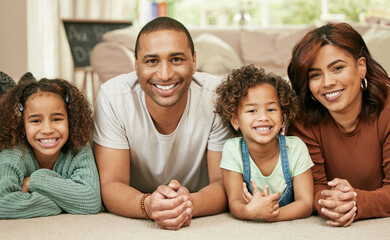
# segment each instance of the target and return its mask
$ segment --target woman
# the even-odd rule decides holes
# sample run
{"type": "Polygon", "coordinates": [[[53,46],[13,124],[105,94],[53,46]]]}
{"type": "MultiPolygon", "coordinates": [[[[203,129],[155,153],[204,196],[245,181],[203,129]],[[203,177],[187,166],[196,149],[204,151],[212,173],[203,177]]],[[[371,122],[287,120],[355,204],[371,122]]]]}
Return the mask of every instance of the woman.
{"type": "Polygon", "coordinates": [[[308,32],[294,48],[291,61],[288,67],[288,74],[294,89],[299,97],[300,105],[302,113],[298,119],[289,127],[288,134],[299,136],[307,145],[314,164],[312,169],[314,181],[314,208],[319,214],[328,219],[327,223],[333,226],[349,226],[354,220],[375,217],[383,217],[390,216],[390,142],[388,138],[390,131],[389,78],[383,67],[372,58],[361,35],[346,23],[326,25],[308,32]]]}

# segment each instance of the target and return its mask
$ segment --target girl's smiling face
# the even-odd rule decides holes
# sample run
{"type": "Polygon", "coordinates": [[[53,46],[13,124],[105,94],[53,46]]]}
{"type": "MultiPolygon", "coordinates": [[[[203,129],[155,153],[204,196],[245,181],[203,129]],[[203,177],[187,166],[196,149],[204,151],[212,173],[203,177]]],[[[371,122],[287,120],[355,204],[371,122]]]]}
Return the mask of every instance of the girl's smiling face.
{"type": "Polygon", "coordinates": [[[68,117],[66,109],[66,104],[60,95],[48,92],[39,92],[29,96],[25,104],[23,113],[24,115],[24,122],[26,138],[33,150],[35,156],[41,168],[45,168],[52,169],[60,153],[62,148],[68,139],[69,135],[68,121],[68,117]]]}
{"type": "Polygon", "coordinates": [[[278,96],[275,87],[267,83],[263,83],[253,87],[249,88],[246,96],[241,99],[238,108],[237,116],[233,115],[231,122],[232,125],[237,131],[239,128],[248,145],[252,144],[262,144],[266,145],[271,142],[276,140],[276,135],[280,132],[283,122],[282,112],[278,96]]]}

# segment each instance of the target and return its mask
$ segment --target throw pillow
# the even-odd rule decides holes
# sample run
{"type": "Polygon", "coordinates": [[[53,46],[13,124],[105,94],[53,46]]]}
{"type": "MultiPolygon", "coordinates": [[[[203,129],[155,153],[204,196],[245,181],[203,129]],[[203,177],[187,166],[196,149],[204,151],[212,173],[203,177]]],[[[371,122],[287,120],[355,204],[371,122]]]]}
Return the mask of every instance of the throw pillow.
{"type": "Polygon", "coordinates": [[[207,33],[203,33],[194,39],[194,42],[197,60],[197,65],[196,70],[201,72],[205,72],[216,75],[220,76],[224,76],[228,74],[232,69],[242,67],[242,62],[238,54],[234,50],[231,46],[221,39],[212,34],[207,33]]]}

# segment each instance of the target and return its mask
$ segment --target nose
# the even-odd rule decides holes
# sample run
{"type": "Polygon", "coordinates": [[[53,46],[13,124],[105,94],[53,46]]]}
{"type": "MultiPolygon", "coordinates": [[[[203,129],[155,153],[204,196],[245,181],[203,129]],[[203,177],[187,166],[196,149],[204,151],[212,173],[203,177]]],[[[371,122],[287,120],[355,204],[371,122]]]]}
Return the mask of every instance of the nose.
{"type": "Polygon", "coordinates": [[[44,133],[49,133],[53,132],[54,128],[53,127],[52,121],[47,120],[49,121],[44,121],[42,125],[41,132],[44,133]]]}
{"type": "Polygon", "coordinates": [[[330,87],[336,84],[336,82],[335,78],[331,76],[328,74],[324,74],[322,81],[322,84],[324,88],[330,87]]]}
{"type": "Polygon", "coordinates": [[[162,61],[160,65],[160,67],[158,71],[158,77],[163,81],[167,81],[172,78],[173,74],[174,71],[173,71],[172,67],[169,62],[163,61],[162,61]]]}
{"type": "Polygon", "coordinates": [[[269,113],[265,110],[262,110],[257,112],[256,120],[260,122],[260,121],[264,121],[268,120],[268,116],[267,113],[269,113]]]}

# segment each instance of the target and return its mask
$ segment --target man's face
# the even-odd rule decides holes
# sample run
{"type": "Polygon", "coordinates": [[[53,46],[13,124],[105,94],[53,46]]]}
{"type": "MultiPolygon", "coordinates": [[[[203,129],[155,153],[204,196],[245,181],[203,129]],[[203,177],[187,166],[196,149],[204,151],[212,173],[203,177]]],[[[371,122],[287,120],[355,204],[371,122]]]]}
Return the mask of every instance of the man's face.
{"type": "Polygon", "coordinates": [[[195,71],[196,63],[196,54],[192,56],[186,33],[172,30],[162,30],[140,35],[139,45],[135,67],[136,73],[139,79],[140,84],[145,93],[146,102],[152,100],[154,103],[162,107],[170,107],[175,105],[180,102],[187,102],[188,89],[195,71]]]}

